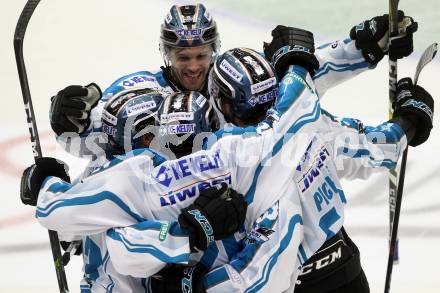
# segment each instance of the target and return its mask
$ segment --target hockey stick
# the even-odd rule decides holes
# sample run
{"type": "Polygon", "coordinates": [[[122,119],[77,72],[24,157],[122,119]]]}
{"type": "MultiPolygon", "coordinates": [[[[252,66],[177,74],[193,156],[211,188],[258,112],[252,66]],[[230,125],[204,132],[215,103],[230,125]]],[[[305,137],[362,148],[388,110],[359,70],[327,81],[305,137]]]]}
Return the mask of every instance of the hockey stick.
{"type": "MultiPolygon", "coordinates": [[[[39,137],[35,118],[32,103],[25,65],[23,55],[23,42],[27,26],[33,13],[40,1],[41,0],[28,0],[23,9],[17,23],[14,35],[14,48],[17,67],[23,99],[30,135],[33,153],[35,161],[42,156],[39,137]]],[[[63,264],[62,262],[60,245],[57,232],[49,230],[49,238],[60,292],[63,293],[68,293],[68,286],[63,264]]]]}
{"type": "MultiPolygon", "coordinates": [[[[406,148],[403,153],[401,167],[399,177],[394,217],[392,225],[389,253],[385,286],[385,293],[389,292],[390,285],[393,266],[394,254],[397,248],[397,234],[399,222],[403,190],[405,175],[406,168],[407,154],[408,148],[406,148]]],[[[422,70],[427,64],[433,60],[437,52],[437,43],[433,43],[425,50],[420,59],[417,65],[414,77],[414,85],[417,84],[418,78],[422,70]]]]}
{"type": "MultiPolygon", "coordinates": [[[[397,184],[397,172],[396,168],[394,168],[389,170],[389,243],[391,242],[391,238],[392,230],[393,220],[395,213],[396,204],[397,184]]],[[[397,82],[397,59],[393,58],[389,58],[389,119],[393,118],[392,117],[392,104],[395,98],[397,82]]],[[[394,38],[398,35],[398,8],[399,0],[389,0],[389,30],[390,34],[389,41],[389,45],[391,45],[391,41],[394,38]]],[[[398,238],[396,244],[395,253],[393,254],[395,263],[398,261],[398,238]]]]}
{"type": "Polygon", "coordinates": [[[416,85],[418,81],[418,78],[423,68],[435,58],[437,51],[438,47],[438,43],[434,43],[432,44],[426,48],[419,61],[416,68],[413,81],[414,81],[414,85],[416,85]]]}

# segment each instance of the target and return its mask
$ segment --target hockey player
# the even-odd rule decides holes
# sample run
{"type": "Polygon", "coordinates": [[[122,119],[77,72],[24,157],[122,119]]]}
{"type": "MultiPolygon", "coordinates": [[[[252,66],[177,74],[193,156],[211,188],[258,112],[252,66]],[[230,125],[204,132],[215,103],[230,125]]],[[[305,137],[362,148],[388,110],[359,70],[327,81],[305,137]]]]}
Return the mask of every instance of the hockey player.
{"type": "Polygon", "coordinates": [[[203,4],[194,5],[172,5],[160,29],[160,49],[166,65],[157,71],[140,71],[122,77],[117,80],[106,90],[102,94],[98,86],[93,83],[86,86],[69,86],[62,90],[52,99],[51,114],[51,126],[55,133],[59,136],[66,132],[80,133],[83,137],[92,131],[101,131],[100,124],[103,105],[117,92],[135,87],[143,87],[159,91],[166,97],[175,92],[189,90],[198,91],[206,95],[206,77],[212,63],[220,48],[220,42],[216,23],[203,4]]]}
{"type": "MultiPolygon", "coordinates": [[[[345,77],[350,76],[351,76],[350,71],[352,69],[357,67],[358,69],[361,68],[367,68],[368,64],[364,63],[363,65],[354,63],[352,64],[348,64],[350,65],[345,67],[346,71],[344,73],[344,68],[337,68],[339,70],[334,70],[335,68],[332,68],[332,64],[330,63],[324,63],[325,66],[323,66],[322,70],[317,73],[321,73],[321,77],[326,75],[322,74],[329,70],[329,67],[331,72],[336,73],[337,71],[342,69],[342,74],[340,74],[340,77],[345,75],[345,77]],[[345,73],[350,73],[348,74],[345,73]]],[[[325,92],[326,88],[327,87],[324,87],[329,85],[328,81],[319,83],[315,78],[315,82],[318,84],[325,85],[317,91],[323,94],[325,92]]],[[[338,43],[340,44],[336,44],[336,48],[339,45],[340,48],[345,46],[347,44],[338,43]]],[[[357,59],[355,60],[360,60],[363,58],[356,57],[357,59]]],[[[349,47],[349,46],[353,47],[353,43],[351,43],[351,45],[345,47],[349,47]]],[[[344,57],[345,58],[344,54],[339,55],[344,57]]],[[[68,94],[64,96],[68,97],[70,95],[68,94]]],[[[335,53],[335,51],[331,50],[332,53],[335,53]]],[[[331,48],[328,45],[327,49],[331,48]]],[[[343,50],[338,53],[344,52],[344,50],[343,50]]],[[[326,79],[321,79],[322,82],[326,79]]],[[[63,94],[58,95],[63,97],[63,94]]],[[[90,90],[86,92],[90,93],[90,90]]],[[[125,84],[130,84],[129,82],[125,84]]],[[[382,55],[383,57],[383,52],[382,55]]],[[[317,88],[318,90],[318,85],[317,88]]]]}
{"type": "MultiPolygon", "coordinates": [[[[173,129],[182,134],[188,135],[180,144],[174,141],[173,149],[180,156],[188,154],[188,147],[197,133],[210,131],[210,120],[211,106],[203,96],[196,92],[176,93],[169,97],[162,104],[163,96],[158,92],[147,89],[130,89],[118,93],[109,100],[104,107],[102,118],[102,129],[108,136],[111,147],[107,152],[107,164],[115,164],[131,153],[125,155],[125,150],[132,149],[135,154],[141,152],[154,156],[154,163],[158,164],[166,160],[158,152],[148,147],[152,144],[161,145],[163,135],[158,139],[159,133],[156,129],[158,110],[169,125],[169,133],[173,129]],[[186,119],[187,125],[191,125],[191,129],[186,128],[181,132],[178,127],[172,127],[174,120],[183,115],[186,119]]],[[[146,290],[147,286],[146,278],[134,278],[130,276],[119,274],[110,258],[105,239],[105,232],[85,236],[83,240],[84,278],[81,283],[81,292],[103,292],[111,289],[116,292],[142,292],[146,290]]],[[[246,207],[245,201],[234,192],[230,192],[229,200],[222,199],[218,193],[205,194],[186,209],[198,208],[209,221],[203,224],[212,227],[215,239],[221,239],[234,231],[243,224],[246,207]]],[[[166,226],[172,233],[178,233],[176,242],[172,236],[161,238],[153,237],[164,231],[155,231],[150,240],[150,245],[169,249],[181,244],[190,244],[191,249],[205,251],[209,243],[204,235],[200,233],[202,227],[185,216],[188,211],[184,210],[181,214],[179,222],[161,222],[152,220],[142,221],[144,225],[156,227],[166,226]],[[190,232],[181,232],[185,229],[190,232]]],[[[97,168],[92,165],[78,181],[87,179],[97,168]]],[[[52,159],[46,159],[38,163],[50,169],[55,163],[52,159]]],[[[162,152],[165,148],[155,148],[162,152]]],[[[39,172],[28,169],[27,172],[39,172]]],[[[178,256],[174,262],[179,262],[178,256]]],[[[94,218],[97,214],[90,214],[94,218]]]]}
{"type": "MultiPolygon", "coordinates": [[[[360,264],[359,251],[342,227],[340,231],[326,241],[319,251],[306,262],[302,273],[297,280],[298,285],[295,290],[299,292],[369,292],[368,282],[360,264]],[[315,266],[315,262],[325,259],[329,259],[335,253],[341,256],[329,262],[328,266],[315,266]]],[[[243,56],[238,57],[234,51],[229,51],[219,57],[210,76],[211,89],[214,89],[210,96],[216,101],[217,107],[228,121],[240,126],[248,126],[256,123],[246,117],[250,112],[251,105],[256,98],[252,90],[256,86],[231,78],[219,65],[226,60],[232,65],[232,70],[239,72],[250,67],[243,65],[243,56]],[[245,93],[246,100],[238,93],[245,93]]],[[[288,64],[301,64],[313,74],[316,61],[307,51],[313,51],[313,46],[306,47],[305,51],[298,53],[300,45],[307,44],[307,37],[311,36],[306,32],[292,28],[279,26],[272,33],[273,39],[271,44],[266,44],[266,54],[273,57],[275,62],[279,63],[277,67],[279,72],[284,72],[288,64]],[[289,50],[289,48],[296,48],[296,50],[289,50]]],[[[365,44],[371,29],[365,29],[370,22],[366,22],[352,29],[350,35],[353,39],[357,39],[357,45],[365,44]]],[[[365,48],[362,52],[369,62],[375,64],[383,57],[383,52],[377,47],[365,48]]],[[[387,15],[370,20],[382,30],[387,30],[387,15]]],[[[403,46],[397,42],[397,53],[401,58],[413,49],[406,48],[411,42],[403,46]]],[[[344,125],[359,126],[359,122],[352,119],[338,120],[344,125]]],[[[417,25],[412,23],[412,27],[407,27],[409,32],[415,30],[417,25]]],[[[302,204],[306,206],[311,203],[302,197],[302,204]]],[[[261,116],[261,112],[257,110],[256,117],[261,116]]],[[[401,11],[399,17],[403,17],[401,11]]],[[[248,74],[249,77],[255,74],[248,74]]]]}
{"type": "MultiPolygon", "coordinates": [[[[309,293],[327,292],[329,293],[370,292],[367,279],[361,267],[358,249],[343,228],[333,237],[327,240],[317,253],[310,258],[305,264],[302,272],[297,281],[296,292],[309,293]],[[340,258],[332,260],[325,266],[320,266],[319,262],[325,259],[330,259],[333,253],[341,254],[340,258]]],[[[412,50],[412,33],[417,30],[417,23],[413,22],[412,18],[404,17],[403,11],[399,11],[398,18],[401,23],[401,27],[405,28],[408,38],[393,41],[391,50],[387,47],[388,43],[381,35],[388,30],[388,14],[365,21],[351,29],[350,38],[354,40],[357,48],[361,50],[363,55],[368,62],[373,65],[377,64],[384,56],[384,48],[397,58],[407,57],[412,50]]],[[[292,48],[298,43],[295,39],[294,30],[282,26],[272,32],[273,39],[271,44],[266,49],[266,53],[275,57],[274,61],[280,63],[278,71],[284,72],[286,65],[290,64],[288,47],[292,48]],[[277,56],[277,50],[281,50],[283,46],[285,54],[283,52],[277,56]]],[[[351,119],[339,120],[342,125],[349,125],[360,128],[359,121],[351,119]]]]}
{"type": "MultiPolygon", "coordinates": [[[[266,97],[274,95],[269,91],[260,93],[253,90],[263,84],[267,85],[268,81],[261,81],[256,73],[263,66],[250,65],[258,62],[247,62],[247,60],[258,59],[263,62],[257,52],[248,49],[241,48],[228,51],[218,57],[209,78],[211,96],[220,112],[226,121],[243,127],[255,125],[255,121],[249,117],[264,117],[266,110],[257,103],[254,108],[255,101],[266,102],[271,100],[266,97]],[[245,76],[253,76],[250,82],[245,79],[239,82],[231,77],[226,71],[222,70],[221,64],[226,60],[231,64],[231,68],[245,76]]],[[[359,250],[342,227],[340,231],[326,241],[314,255],[303,264],[303,272],[298,278],[295,292],[311,292],[315,293],[326,292],[369,292],[369,286],[360,262],[359,250]],[[327,258],[329,265],[325,266],[314,266],[314,262],[327,258]],[[337,258],[331,257],[336,254],[340,256],[337,258]]],[[[279,47],[286,45],[293,46],[299,42],[295,40],[301,36],[303,45],[307,45],[307,49],[313,52],[313,39],[305,37],[307,32],[294,28],[278,27],[273,32],[274,38],[267,49],[268,53],[277,51],[279,47]],[[283,37],[289,41],[282,41],[283,37]],[[286,36],[290,36],[290,40],[286,36]]],[[[313,64],[315,60],[313,54],[302,53],[299,55],[295,52],[290,52],[290,56],[284,56],[291,62],[306,64],[313,64]]],[[[310,210],[311,201],[301,197],[301,203],[304,210],[310,210]]],[[[344,125],[359,125],[357,121],[352,119],[343,119],[344,125]]],[[[305,228],[309,226],[307,217],[304,221],[305,228]]],[[[274,83],[274,91],[276,96],[277,83],[274,83]]],[[[304,179],[303,183],[308,184],[308,179],[304,179]]],[[[323,110],[323,115],[329,114],[323,110]]],[[[309,65],[309,71],[313,70],[309,65]]]]}
{"type": "MultiPolygon", "coordinates": [[[[215,104],[222,114],[226,121],[243,127],[255,125],[264,115],[268,106],[277,94],[277,84],[270,66],[257,52],[244,48],[237,48],[226,52],[217,59],[211,72],[209,80],[210,96],[215,100],[215,104]],[[239,81],[236,76],[242,77],[239,81]]],[[[360,264],[358,249],[348,236],[342,227],[340,231],[326,241],[317,254],[312,256],[311,260],[304,264],[304,273],[308,273],[307,278],[301,277],[298,281],[300,285],[296,290],[300,292],[369,292],[368,284],[360,264]],[[310,273],[313,269],[313,261],[323,258],[329,258],[334,252],[342,256],[322,271],[310,273]]],[[[307,39],[308,33],[294,28],[278,27],[273,31],[274,39],[268,49],[269,53],[277,51],[273,48],[280,45],[293,45],[298,43],[297,39],[301,36],[303,44],[308,45],[306,49],[313,52],[313,39],[307,39]]],[[[162,288],[157,292],[173,292],[169,288],[174,288],[170,279],[174,279],[178,276],[182,277],[184,268],[178,269],[167,269],[159,273],[163,282],[153,279],[153,286],[162,288]]],[[[303,64],[313,73],[313,65],[316,61],[312,54],[303,53],[299,54],[294,51],[283,62],[294,62],[303,64]]],[[[342,125],[359,125],[359,121],[352,119],[337,120],[324,111],[335,123],[340,120],[342,125]]],[[[303,200],[303,206],[309,209],[311,201],[303,200]]],[[[368,127],[370,133],[374,128],[368,127]]]]}
{"type": "MultiPolygon", "coordinates": [[[[243,193],[249,204],[245,226],[251,247],[227,264],[211,271],[204,280],[204,287],[210,291],[257,290],[261,289],[279,292],[290,287],[296,278],[301,264],[317,250],[327,238],[333,237],[342,226],[345,197],[340,186],[338,177],[362,177],[371,170],[370,164],[391,166],[395,163],[408,138],[411,146],[427,140],[432,124],[433,101],[429,94],[419,87],[413,87],[409,80],[400,81],[398,91],[401,97],[396,106],[393,122],[383,124],[376,129],[386,140],[375,143],[368,140],[368,136],[357,131],[348,132],[350,138],[357,138],[357,142],[339,138],[339,134],[347,138],[347,130],[321,113],[318,99],[310,74],[300,66],[292,66],[283,80],[274,113],[278,114],[279,120],[270,125],[265,123],[253,129],[237,129],[223,136],[208,149],[174,161],[167,161],[155,167],[149,156],[140,154],[106,167],[91,176],[81,184],[71,186],[54,177],[49,177],[42,186],[38,201],[37,218],[47,228],[68,233],[92,233],[116,226],[120,227],[136,221],[140,210],[148,207],[155,216],[171,221],[176,215],[175,210],[192,201],[190,194],[198,194],[201,187],[213,183],[213,179],[226,181],[236,190],[243,193]],[[111,221],[103,218],[93,222],[88,215],[105,207],[113,216],[111,221]],[[300,197],[309,198],[314,204],[314,210],[302,212],[299,203],[300,197]],[[257,258],[267,265],[249,267],[249,261],[262,251],[263,243],[266,251],[257,258]],[[268,219],[252,229],[252,223],[265,212],[268,219]],[[282,238],[260,235],[266,230],[277,230],[282,238]],[[303,231],[302,225],[306,218],[310,218],[312,231],[303,231]],[[106,197],[109,203],[104,202],[96,195],[110,192],[112,197],[106,197]],[[90,203],[79,207],[76,199],[79,195],[90,203]],[[353,156],[345,150],[359,151],[369,156],[353,156]],[[241,279],[240,274],[247,271],[254,273],[246,279],[241,279]],[[314,169],[313,183],[305,174],[314,169]],[[143,208],[135,203],[140,201],[144,202],[143,208]],[[112,178],[121,178],[119,182],[113,182],[112,178]],[[340,162],[344,168],[338,168],[340,162]]],[[[145,228],[140,224],[128,229],[110,229],[107,245],[120,255],[123,251],[136,252],[136,258],[112,258],[121,272],[137,277],[145,276],[146,268],[157,267],[156,262],[163,262],[164,258],[151,249],[139,235],[145,228]],[[136,266],[131,263],[137,260],[136,266]]],[[[35,199],[37,195],[34,189],[29,196],[35,199]]]]}

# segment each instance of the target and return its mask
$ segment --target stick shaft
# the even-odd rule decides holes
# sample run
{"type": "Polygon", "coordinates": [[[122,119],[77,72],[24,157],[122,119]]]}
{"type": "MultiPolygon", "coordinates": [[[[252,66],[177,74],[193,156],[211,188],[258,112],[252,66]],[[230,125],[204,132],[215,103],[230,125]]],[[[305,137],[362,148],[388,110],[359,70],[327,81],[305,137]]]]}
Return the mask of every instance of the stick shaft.
{"type": "MultiPolygon", "coordinates": [[[[40,1],[41,0],[29,0],[24,7],[17,23],[14,35],[14,49],[20,83],[29,131],[33,154],[35,161],[42,157],[42,153],[40,143],[32,102],[25,64],[23,54],[23,43],[26,30],[31,17],[40,1]]],[[[59,240],[57,232],[49,230],[49,238],[60,292],[63,293],[68,293],[68,286],[62,259],[59,240]]]]}

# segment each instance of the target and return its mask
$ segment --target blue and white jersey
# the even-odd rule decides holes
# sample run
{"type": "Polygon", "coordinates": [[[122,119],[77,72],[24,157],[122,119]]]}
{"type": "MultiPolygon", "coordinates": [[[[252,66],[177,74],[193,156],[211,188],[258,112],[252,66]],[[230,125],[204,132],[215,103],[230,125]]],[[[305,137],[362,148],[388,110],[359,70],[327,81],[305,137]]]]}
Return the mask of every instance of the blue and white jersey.
{"type": "Polygon", "coordinates": [[[325,44],[324,44],[316,48],[315,55],[319,62],[319,68],[317,69],[313,78],[318,96],[322,97],[326,93],[328,89],[332,88],[345,81],[352,78],[369,69],[376,68],[365,60],[360,50],[356,49],[354,41],[349,38],[325,44]]]}
{"type": "MultiPolygon", "coordinates": [[[[87,235],[108,231],[106,241],[111,261],[119,273],[139,278],[147,277],[169,262],[185,263],[191,261],[210,263],[211,272],[204,278],[209,292],[232,292],[238,288],[248,290],[282,292],[292,287],[300,270],[301,264],[319,248],[327,238],[332,237],[342,227],[345,199],[338,177],[368,174],[373,167],[395,163],[406,143],[402,130],[392,123],[380,128],[391,133],[373,136],[350,130],[324,115],[311,78],[303,68],[292,66],[280,85],[280,95],[274,110],[281,117],[271,125],[264,123],[255,128],[225,130],[217,134],[218,138],[207,149],[179,159],[155,164],[156,156],[143,150],[128,154],[119,160],[111,162],[77,184],[70,185],[54,177],[49,177],[44,183],[39,195],[36,217],[44,227],[66,234],[87,235]],[[237,232],[234,238],[216,243],[218,254],[190,257],[188,243],[168,249],[161,244],[158,227],[141,224],[152,219],[175,222],[182,208],[190,204],[202,189],[219,182],[224,182],[245,196],[249,204],[244,230],[245,240],[237,232]],[[271,229],[273,236],[262,233],[258,223],[267,222],[260,215],[276,222],[261,227],[271,229]],[[266,239],[247,251],[241,240],[250,241],[256,238],[266,239]],[[240,255],[234,242],[240,243],[245,250],[240,255]],[[354,140],[345,139],[347,135],[354,140]],[[230,265],[235,258],[235,265],[230,265]]],[[[173,237],[182,237],[181,231],[173,231],[173,237]]]]}

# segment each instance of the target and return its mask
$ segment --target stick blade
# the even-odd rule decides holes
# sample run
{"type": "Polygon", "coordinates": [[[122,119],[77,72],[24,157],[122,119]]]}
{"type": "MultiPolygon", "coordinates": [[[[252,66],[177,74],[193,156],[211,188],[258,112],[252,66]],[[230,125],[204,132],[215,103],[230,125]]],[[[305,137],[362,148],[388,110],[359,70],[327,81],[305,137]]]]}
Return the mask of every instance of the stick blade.
{"type": "Polygon", "coordinates": [[[438,47],[438,43],[433,43],[425,49],[417,65],[414,77],[414,84],[417,84],[418,78],[423,68],[435,58],[437,51],[438,47]]]}

